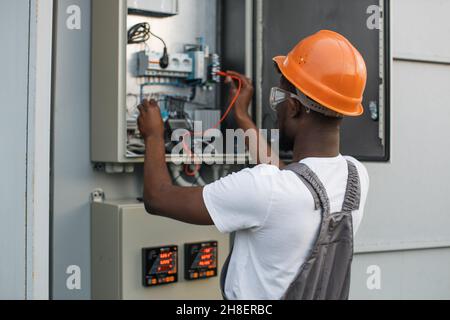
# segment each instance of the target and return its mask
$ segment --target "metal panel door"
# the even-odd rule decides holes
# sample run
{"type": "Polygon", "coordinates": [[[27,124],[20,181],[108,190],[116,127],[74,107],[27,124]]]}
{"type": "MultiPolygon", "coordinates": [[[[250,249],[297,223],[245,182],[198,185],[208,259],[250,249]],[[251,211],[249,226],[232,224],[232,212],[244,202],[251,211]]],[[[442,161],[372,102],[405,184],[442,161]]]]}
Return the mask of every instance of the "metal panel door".
{"type": "Polygon", "coordinates": [[[382,81],[387,80],[385,67],[386,47],[382,40],[385,38],[381,16],[374,16],[379,12],[384,14],[384,18],[388,18],[387,10],[383,11],[380,0],[348,0],[344,1],[326,0],[304,0],[300,1],[286,0],[271,1],[263,0],[262,16],[263,56],[262,88],[263,108],[263,127],[272,127],[274,116],[268,105],[269,92],[271,87],[278,84],[279,77],[271,62],[272,57],[279,55],[286,55],[298,41],[322,29],[327,29],[339,32],[348,38],[362,54],[366,62],[368,73],[368,80],[363,103],[365,108],[365,113],[362,117],[345,119],[341,137],[342,141],[341,153],[354,156],[361,160],[374,161],[385,161],[389,159],[389,142],[385,115],[388,116],[388,104],[384,96],[389,97],[385,94],[382,81]],[[373,118],[370,109],[371,104],[379,115],[373,118]]]}
{"type": "Polygon", "coordinates": [[[30,0],[2,0],[0,4],[0,38],[2,42],[2,48],[0,52],[0,101],[2,113],[0,120],[0,144],[2,151],[0,174],[2,181],[0,185],[0,201],[2,205],[0,211],[0,299],[24,299],[26,295],[26,206],[27,130],[28,108],[28,71],[29,47],[30,0]]]}

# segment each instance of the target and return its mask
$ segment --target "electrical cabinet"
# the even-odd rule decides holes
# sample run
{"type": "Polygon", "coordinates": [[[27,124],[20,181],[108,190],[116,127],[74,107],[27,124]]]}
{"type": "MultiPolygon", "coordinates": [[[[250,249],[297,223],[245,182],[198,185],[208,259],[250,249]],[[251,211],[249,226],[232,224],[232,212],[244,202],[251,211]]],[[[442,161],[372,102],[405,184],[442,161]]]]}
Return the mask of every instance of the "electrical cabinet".
{"type": "MultiPolygon", "coordinates": [[[[145,150],[145,146],[137,128],[138,106],[143,99],[153,99],[157,101],[162,111],[162,116],[167,129],[166,146],[168,159],[174,146],[171,139],[171,133],[177,129],[183,129],[191,133],[195,130],[194,123],[202,123],[202,130],[221,129],[220,122],[222,115],[219,98],[221,59],[219,48],[219,27],[217,23],[218,0],[155,1],[92,0],[92,57],[91,112],[91,161],[111,166],[113,172],[115,167],[119,170],[132,170],[131,165],[126,169],[120,169],[125,164],[142,163],[145,150]],[[155,7],[164,7],[165,15],[155,15],[155,7]]],[[[193,136],[193,144],[203,144],[193,136]]]]}
{"type": "MultiPolygon", "coordinates": [[[[173,164],[171,133],[179,129],[192,133],[196,128],[193,123],[201,122],[204,131],[210,128],[224,129],[220,125],[223,114],[220,99],[220,79],[221,62],[218,18],[219,0],[160,0],[92,0],[91,79],[91,159],[98,169],[104,166],[107,173],[132,173],[136,164],[143,163],[145,147],[137,126],[138,106],[143,99],[155,99],[159,105],[166,130],[166,150],[170,173],[177,185],[188,187],[205,184],[227,174],[231,168],[227,166],[209,166],[186,164],[190,159],[181,157],[181,163],[173,164]]],[[[91,209],[91,273],[92,299],[221,299],[219,280],[220,271],[229,252],[229,236],[220,234],[215,227],[204,227],[194,226],[147,214],[142,203],[126,200],[113,202],[93,203],[91,209]]],[[[192,144],[199,144],[194,135],[192,144]]]]}
{"type": "MultiPolygon", "coordinates": [[[[255,86],[253,114],[258,127],[269,131],[276,128],[276,116],[268,107],[268,97],[271,87],[277,85],[278,75],[271,62],[273,56],[287,54],[299,40],[322,29],[331,29],[344,34],[364,55],[368,69],[368,81],[364,99],[365,113],[361,118],[346,118],[342,132],[342,153],[354,156],[362,160],[389,161],[390,141],[389,131],[390,83],[389,11],[384,0],[353,0],[345,5],[332,0],[276,1],[207,0],[162,1],[166,14],[155,17],[154,10],[146,5],[157,6],[155,1],[93,0],[92,32],[92,86],[91,157],[93,162],[114,165],[141,163],[145,149],[136,124],[138,103],[144,98],[157,100],[162,110],[162,115],[166,125],[168,162],[173,160],[171,133],[180,128],[192,133],[196,131],[192,124],[197,121],[203,124],[202,129],[232,129],[236,127],[232,116],[224,117],[229,97],[220,85],[219,70],[233,69],[253,77],[255,86]]],[[[221,149],[222,152],[246,159],[245,153],[221,149]]],[[[205,142],[194,137],[193,142],[203,148],[205,142]]],[[[280,154],[284,160],[289,160],[291,154],[280,154]]],[[[183,157],[181,161],[189,162],[189,157],[183,157]]]]}
{"type": "Polygon", "coordinates": [[[91,209],[91,264],[92,298],[98,300],[111,299],[138,300],[161,299],[196,299],[200,300],[221,299],[219,279],[221,269],[229,253],[229,236],[219,233],[215,227],[194,226],[159,217],[149,215],[142,204],[136,201],[118,201],[116,202],[93,203],[91,209]]]}

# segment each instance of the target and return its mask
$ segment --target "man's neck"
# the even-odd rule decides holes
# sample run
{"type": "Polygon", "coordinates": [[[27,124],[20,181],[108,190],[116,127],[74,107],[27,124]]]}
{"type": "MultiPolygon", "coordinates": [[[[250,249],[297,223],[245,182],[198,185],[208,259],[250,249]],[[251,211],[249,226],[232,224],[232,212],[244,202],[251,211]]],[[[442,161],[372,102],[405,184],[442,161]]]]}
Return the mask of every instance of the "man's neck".
{"type": "Polygon", "coordinates": [[[298,133],[294,143],[293,159],[296,163],[304,159],[313,157],[316,158],[331,158],[339,156],[340,152],[340,135],[339,128],[325,129],[315,128],[317,129],[306,130],[302,130],[298,133]]]}

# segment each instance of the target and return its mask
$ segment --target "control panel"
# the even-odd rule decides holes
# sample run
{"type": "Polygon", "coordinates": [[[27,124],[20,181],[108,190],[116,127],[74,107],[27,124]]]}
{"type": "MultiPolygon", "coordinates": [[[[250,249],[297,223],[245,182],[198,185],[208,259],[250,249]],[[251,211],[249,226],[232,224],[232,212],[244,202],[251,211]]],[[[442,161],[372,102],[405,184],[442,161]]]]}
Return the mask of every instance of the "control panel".
{"type": "Polygon", "coordinates": [[[178,282],[178,246],[167,246],[169,247],[147,248],[142,250],[143,258],[143,285],[146,287],[150,287],[178,282]]]}
{"type": "Polygon", "coordinates": [[[217,267],[218,257],[218,241],[212,241],[210,242],[197,243],[189,244],[185,244],[184,250],[185,254],[185,279],[190,281],[193,280],[207,279],[208,278],[216,277],[218,273],[217,267]]]}
{"type": "Polygon", "coordinates": [[[214,226],[198,226],[182,223],[174,220],[147,214],[143,204],[135,200],[107,201],[100,203],[92,203],[91,238],[91,264],[92,298],[102,300],[119,299],[127,300],[180,299],[196,300],[221,299],[220,282],[220,273],[230,250],[230,240],[228,235],[220,233],[214,226]]]}

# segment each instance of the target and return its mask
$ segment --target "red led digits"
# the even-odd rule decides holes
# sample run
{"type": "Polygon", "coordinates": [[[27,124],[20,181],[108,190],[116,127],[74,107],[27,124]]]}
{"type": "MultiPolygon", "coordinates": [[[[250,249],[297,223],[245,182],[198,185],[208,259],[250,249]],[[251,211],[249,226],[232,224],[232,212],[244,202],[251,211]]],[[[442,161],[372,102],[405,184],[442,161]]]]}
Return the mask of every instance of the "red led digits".
{"type": "Polygon", "coordinates": [[[149,248],[143,249],[143,283],[145,287],[148,287],[178,282],[177,269],[177,253],[178,249],[176,245],[171,247],[149,248]]]}
{"type": "Polygon", "coordinates": [[[206,260],[208,261],[201,261],[199,262],[199,266],[203,267],[207,267],[211,265],[212,263],[212,261],[210,260],[206,260]]]}
{"type": "Polygon", "coordinates": [[[160,265],[170,265],[172,261],[172,259],[168,259],[164,260],[160,260],[160,265]]]}
{"type": "Polygon", "coordinates": [[[188,244],[185,245],[185,280],[198,280],[205,279],[217,276],[217,267],[218,249],[218,245],[217,241],[213,241],[209,242],[188,244]]]}
{"type": "Polygon", "coordinates": [[[161,252],[160,257],[161,261],[163,259],[167,259],[172,257],[172,253],[168,252],[170,253],[162,253],[161,252]]]}

